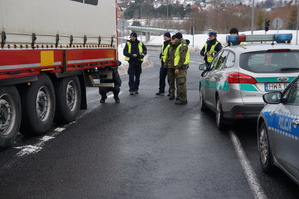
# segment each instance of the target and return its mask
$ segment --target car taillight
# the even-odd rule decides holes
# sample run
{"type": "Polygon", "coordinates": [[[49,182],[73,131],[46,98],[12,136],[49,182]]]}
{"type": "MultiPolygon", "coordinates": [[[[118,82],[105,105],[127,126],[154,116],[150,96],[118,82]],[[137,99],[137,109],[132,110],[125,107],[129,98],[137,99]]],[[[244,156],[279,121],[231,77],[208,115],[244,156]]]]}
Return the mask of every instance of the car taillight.
{"type": "Polygon", "coordinates": [[[228,73],[227,75],[227,79],[228,83],[238,83],[249,84],[253,84],[257,82],[255,78],[251,76],[241,73],[237,72],[232,72],[234,73],[228,73]]]}

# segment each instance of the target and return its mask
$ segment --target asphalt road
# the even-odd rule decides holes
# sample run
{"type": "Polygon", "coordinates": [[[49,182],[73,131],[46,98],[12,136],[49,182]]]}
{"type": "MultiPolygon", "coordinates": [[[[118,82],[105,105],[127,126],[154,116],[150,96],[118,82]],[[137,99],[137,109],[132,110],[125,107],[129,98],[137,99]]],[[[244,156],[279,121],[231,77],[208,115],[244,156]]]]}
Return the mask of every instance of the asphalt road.
{"type": "Polygon", "coordinates": [[[32,138],[20,136],[11,148],[0,152],[0,199],[39,199],[78,198],[97,199],[101,198],[110,199],[166,199],[223,198],[299,198],[299,187],[280,171],[271,176],[263,173],[258,162],[255,121],[238,122],[229,131],[221,132],[217,130],[213,113],[200,111],[198,105],[198,82],[200,74],[198,67],[201,57],[197,54],[191,54],[191,62],[187,77],[188,97],[188,104],[184,106],[176,105],[166,96],[155,96],[158,89],[158,73],[160,65],[158,59],[159,51],[149,50],[151,60],[155,63],[154,67],[144,69],[141,78],[140,94],[132,96],[128,93],[127,75],[122,75],[123,83],[120,96],[121,103],[116,104],[112,96],[108,97],[105,104],[99,104],[98,88],[88,88],[88,110],[82,111],[76,122],[63,126],[56,126],[44,136],[32,138]]]}

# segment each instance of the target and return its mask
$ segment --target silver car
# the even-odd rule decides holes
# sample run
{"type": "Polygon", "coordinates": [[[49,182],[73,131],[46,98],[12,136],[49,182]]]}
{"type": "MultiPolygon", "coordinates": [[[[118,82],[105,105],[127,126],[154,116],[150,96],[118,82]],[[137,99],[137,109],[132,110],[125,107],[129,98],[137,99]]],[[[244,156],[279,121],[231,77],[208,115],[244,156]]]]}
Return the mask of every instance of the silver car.
{"type": "Polygon", "coordinates": [[[263,98],[267,104],[260,113],[258,120],[257,133],[259,157],[261,165],[264,171],[270,174],[276,166],[283,170],[288,175],[299,185],[299,160],[298,156],[299,146],[299,75],[283,92],[276,91],[265,94],[263,98]]]}
{"type": "MultiPolygon", "coordinates": [[[[282,90],[298,75],[299,69],[299,46],[288,44],[287,39],[280,43],[276,43],[283,41],[278,41],[270,43],[249,44],[226,47],[219,52],[211,64],[202,72],[202,76],[199,83],[200,101],[200,106],[201,110],[210,109],[216,113],[216,124],[219,129],[223,129],[234,120],[252,118],[257,118],[264,105],[262,98],[263,94],[270,91],[278,91],[282,90]]],[[[246,36],[251,41],[255,41],[253,37],[257,35],[252,35],[252,37],[246,36]]],[[[274,40],[280,34],[272,35],[274,40]]],[[[290,38],[285,35],[281,34],[285,38],[290,38]]]]}

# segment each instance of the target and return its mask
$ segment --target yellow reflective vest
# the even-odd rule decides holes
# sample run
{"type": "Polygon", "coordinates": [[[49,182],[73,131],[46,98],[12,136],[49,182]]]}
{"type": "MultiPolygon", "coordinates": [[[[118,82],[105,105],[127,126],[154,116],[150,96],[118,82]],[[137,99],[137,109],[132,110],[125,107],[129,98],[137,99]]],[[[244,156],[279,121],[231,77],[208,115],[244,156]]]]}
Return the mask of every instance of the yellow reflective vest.
{"type": "Polygon", "coordinates": [[[162,48],[162,53],[161,60],[164,64],[166,61],[167,53],[170,46],[170,45],[169,43],[163,51],[164,45],[163,43],[162,48]]]}
{"type": "MultiPolygon", "coordinates": [[[[143,52],[143,46],[142,48],[143,44],[140,40],[138,44],[139,54],[142,54],[143,52]]],[[[128,47],[128,53],[131,53],[132,49],[132,46],[130,42],[129,41],[126,43],[128,47]]],[[[129,61],[130,59],[130,57],[125,56],[125,61],[129,61]]],[[[142,61],[145,59],[143,58],[138,59],[141,61],[142,61]]]]}
{"type": "MultiPolygon", "coordinates": [[[[211,46],[209,53],[213,54],[211,53],[216,52],[215,49],[216,45],[220,42],[216,41],[218,42],[215,42],[215,44],[211,46]]],[[[207,58],[207,62],[211,63],[213,61],[214,57],[212,56],[208,56],[207,58]]],[[[205,45],[205,52],[207,52],[207,48],[208,46],[206,43],[205,45]]]]}
{"type": "MultiPolygon", "coordinates": [[[[180,49],[182,45],[186,45],[187,47],[187,44],[180,44],[177,48],[175,52],[174,65],[175,66],[177,66],[179,62],[180,58],[180,49]]],[[[190,52],[189,47],[186,54],[185,62],[183,63],[184,65],[189,64],[190,60],[190,52]]]]}

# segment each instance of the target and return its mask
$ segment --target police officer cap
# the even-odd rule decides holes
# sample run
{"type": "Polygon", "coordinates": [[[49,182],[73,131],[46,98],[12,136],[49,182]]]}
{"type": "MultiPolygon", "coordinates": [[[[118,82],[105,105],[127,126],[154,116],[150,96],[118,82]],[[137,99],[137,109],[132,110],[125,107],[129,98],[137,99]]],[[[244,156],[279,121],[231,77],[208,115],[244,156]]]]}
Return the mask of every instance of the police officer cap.
{"type": "Polygon", "coordinates": [[[130,35],[130,37],[137,37],[137,33],[136,32],[132,32],[130,35]]]}
{"type": "Polygon", "coordinates": [[[174,37],[178,39],[182,39],[182,33],[179,32],[175,34],[174,37]]]}
{"type": "Polygon", "coordinates": [[[231,34],[238,34],[238,29],[236,28],[231,28],[229,32],[231,34]]]}
{"type": "Polygon", "coordinates": [[[163,36],[169,37],[167,38],[171,38],[171,34],[169,32],[167,32],[163,34],[165,35],[163,36]]]}
{"type": "Polygon", "coordinates": [[[216,37],[217,33],[218,32],[213,31],[210,31],[209,34],[210,35],[215,35],[216,37]]]}

